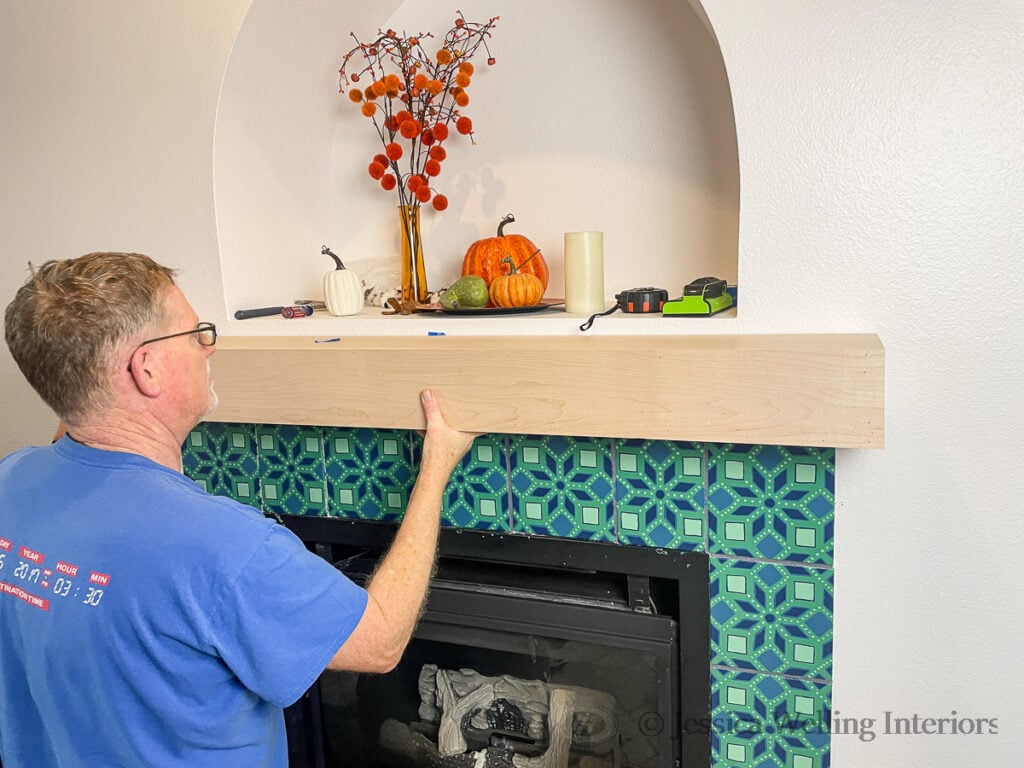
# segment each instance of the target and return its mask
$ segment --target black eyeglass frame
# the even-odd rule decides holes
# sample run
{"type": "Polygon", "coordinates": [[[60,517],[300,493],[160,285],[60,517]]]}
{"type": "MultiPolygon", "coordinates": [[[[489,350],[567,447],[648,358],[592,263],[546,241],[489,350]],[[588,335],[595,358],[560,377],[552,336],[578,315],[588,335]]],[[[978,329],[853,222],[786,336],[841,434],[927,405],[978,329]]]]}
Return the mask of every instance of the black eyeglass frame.
{"type": "MultiPolygon", "coordinates": [[[[137,350],[144,346],[160,341],[192,334],[197,334],[197,340],[200,345],[208,347],[215,346],[218,336],[215,324],[210,322],[201,322],[197,324],[196,328],[147,340],[141,343],[133,350],[132,357],[137,350]],[[203,340],[203,334],[208,332],[212,334],[212,340],[208,343],[203,340]]],[[[131,373],[131,361],[126,369],[131,373]]]]}

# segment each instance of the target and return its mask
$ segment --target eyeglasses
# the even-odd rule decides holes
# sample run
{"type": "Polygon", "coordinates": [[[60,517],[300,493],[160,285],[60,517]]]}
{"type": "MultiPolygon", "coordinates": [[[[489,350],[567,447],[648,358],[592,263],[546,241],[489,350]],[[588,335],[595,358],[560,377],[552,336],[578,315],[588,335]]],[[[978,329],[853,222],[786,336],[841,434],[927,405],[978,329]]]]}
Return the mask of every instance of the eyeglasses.
{"type": "MultiPolygon", "coordinates": [[[[215,345],[217,340],[217,332],[215,324],[208,322],[201,322],[193,329],[155,338],[144,341],[137,346],[136,350],[146,345],[160,341],[188,335],[195,334],[200,345],[209,347],[215,345]]],[[[131,371],[131,363],[126,370],[131,371]]]]}

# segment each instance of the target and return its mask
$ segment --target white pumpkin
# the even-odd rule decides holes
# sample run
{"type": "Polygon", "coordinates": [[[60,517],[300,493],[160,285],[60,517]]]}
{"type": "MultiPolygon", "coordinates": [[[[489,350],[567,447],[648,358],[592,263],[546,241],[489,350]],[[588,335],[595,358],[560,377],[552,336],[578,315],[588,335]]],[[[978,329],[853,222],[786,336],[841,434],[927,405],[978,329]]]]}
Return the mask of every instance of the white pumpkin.
{"type": "Polygon", "coordinates": [[[360,312],[364,304],[364,294],[361,282],[357,275],[351,270],[346,268],[340,258],[330,250],[328,246],[324,245],[321,250],[321,254],[330,256],[335,264],[335,269],[324,275],[324,294],[326,307],[334,316],[352,315],[360,312]]]}
{"type": "Polygon", "coordinates": [[[330,271],[324,275],[324,294],[326,306],[329,312],[336,316],[340,316],[357,314],[362,310],[364,303],[363,287],[359,278],[351,269],[344,268],[330,271]]]}

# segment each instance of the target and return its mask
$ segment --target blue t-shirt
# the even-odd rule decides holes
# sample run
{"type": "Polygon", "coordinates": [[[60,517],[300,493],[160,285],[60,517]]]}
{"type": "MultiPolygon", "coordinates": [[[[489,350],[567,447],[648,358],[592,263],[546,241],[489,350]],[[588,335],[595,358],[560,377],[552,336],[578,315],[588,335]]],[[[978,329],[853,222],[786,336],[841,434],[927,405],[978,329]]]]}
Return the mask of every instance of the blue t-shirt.
{"type": "Polygon", "coordinates": [[[302,696],[357,625],[367,605],[367,593],[305,547],[290,531],[243,504],[208,494],[187,478],[138,455],[98,450],[64,438],[51,447],[23,449],[0,461],[0,758],[5,768],[127,768],[173,766],[196,768],[285,768],[288,758],[282,709],[302,696]]]}

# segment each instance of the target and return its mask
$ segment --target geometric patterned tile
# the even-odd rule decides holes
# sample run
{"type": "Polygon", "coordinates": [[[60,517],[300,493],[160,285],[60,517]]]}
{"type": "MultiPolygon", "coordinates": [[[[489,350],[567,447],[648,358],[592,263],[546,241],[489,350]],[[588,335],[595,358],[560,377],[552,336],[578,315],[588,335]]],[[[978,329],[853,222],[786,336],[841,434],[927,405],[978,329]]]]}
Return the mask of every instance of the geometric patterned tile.
{"type": "Polygon", "coordinates": [[[705,458],[703,444],[657,440],[619,439],[614,442],[614,458],[618,541],[623,544],[679,550],[701,551],[705,549],[706,526],[705,519],[705,458]]]}
{"type": "Polygon", "coordinates": [[[808,448],[719,444],[709,446],[708,473],[708,496],[710,553],[829,565],[833,564],[835,453],[834,448],[808,448]]]}
{"type": "Polygon", "coordinates": [[[712,668],[711,720],[712,758],[714,766],[754,766],[758,768],[774,768],[778,766],[805,768],[830,768],[831,684],[731,669],[712,668]]]}
{"type": "Polygon", "coordinates": [[[411,460],[410,432],[406,430],[355,428],[324,428],[325,468],[329,497],[328,512],[331,516],[381,521],[398,521],[404,516],[415,477],[415,472],[411,460]]]}
{"type": "Polygon", "coordinates": [[[830,679],[832,670],[833,590],[833,571],[829,569],[712,557],[710,578],[711,664],[794,676],[830,679]]]}
{"type": "MultiPolygon", "coordinates": [[[[502,435],[485,434],[476,438],[471,448],[453,471],[447,484],[443,500],[441,526],[467,529],[508,532],[511,526],[506,444],[506,437],[502,435]]],[[[418,435],[414,455],[418,466],[422,440],[418,435]]]]}
{"type": "Polygon", "coordinates": [[[615,543],[613,470],[610,438],[516,435],[511,438],[509,456],[512,496],[513,530],[523,533],[615,543]]]}
{"type": "Polygon", "coordinates": [[[322,436],[320,428],[288,425],[258,425],[256,431],[261,496],[264,513],[321,516],[326,515],[327,503],[322,436]]]}
{"type": "Polygon", "coordinates": [[[182,464],[184,474],[213,495],[226,496],[259,509],[260,505],[258,468],[254,426],[250,424],[204,422],[199,424],[190,432],[182,446],[182,464]]]}

